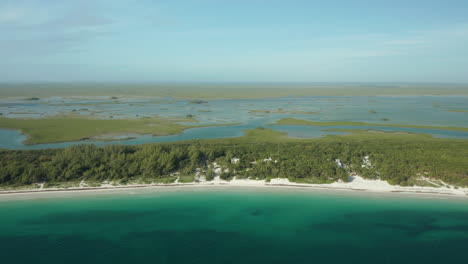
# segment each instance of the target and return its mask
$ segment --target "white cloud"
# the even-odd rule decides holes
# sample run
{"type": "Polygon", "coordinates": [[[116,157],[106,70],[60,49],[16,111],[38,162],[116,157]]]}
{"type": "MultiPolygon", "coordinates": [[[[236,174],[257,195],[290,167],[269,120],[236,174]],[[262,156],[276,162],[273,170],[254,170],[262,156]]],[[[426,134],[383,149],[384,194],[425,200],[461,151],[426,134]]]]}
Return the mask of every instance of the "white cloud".
{"type": "Polygon", "coordinates": [[[0,24],[11,24],[19,22],[23,19],[25,14],[24,9],[16,7],[4,7],[0,6],[0,24]]]}
{"type": "Polygon", "coordinates": [[[11,2],[8,6],[0,4],[0,30],[3,32],[0,35],[0,57],[5,61],[13,62],[25,58],[47,56],[53,54],[75,52],[79,50],[83,51],[86,43],[97,38],[109,35],[110,33],[106,26],[112,24],[114,21],[102,15],[93,4],[95,2],[81,1],[61,2],[62,6],[48,6],[48,10],[34,1],[19,1],[15,2],[11,2]]]}

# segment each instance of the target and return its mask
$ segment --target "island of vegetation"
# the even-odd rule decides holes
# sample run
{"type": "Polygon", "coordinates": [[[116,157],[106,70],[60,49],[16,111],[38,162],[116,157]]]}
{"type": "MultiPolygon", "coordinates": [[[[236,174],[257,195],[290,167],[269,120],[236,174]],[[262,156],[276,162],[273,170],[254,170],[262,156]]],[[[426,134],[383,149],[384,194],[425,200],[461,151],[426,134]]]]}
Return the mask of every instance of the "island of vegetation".
{"type": "Polygon", "coordinates": [[[328,183],[347,180],[349,175],[356,174],[368,179],[378,179],[403,186],[428,185],[439,182],[461,187],[468,186],[468,141],[455,139],[438,139],[419,134],[355,133],[344,136],[331,136],[315,139],[291,139],[284,133],[264,128],[246,131],[246,136],[235,138],[198,140],[170,143],[160,143],[131,146],[114,145],[103,147],[97,147],[93,145],[77,145],[64,149],[22,150],[0,150],[0,185],[4,188],[16,188],[41,185],[46,187],[63,186],[78,186],[84,181],[90,186],[98,186],[104,183],[123,184],[131,182],[150,183],[195,182],[203,177],[206,181],[214,178],[216,168],[221,179],[227,180],[244,178],[269,180],[275,178],[284,178],[292,182],[307,183],[328,183]]]}
{"type": "Polygon", "coordinates": [[[134,134],[143,135],[147,134],[157,136],[178,134],[186,129],[200,127],[234,125],[232,124],[194,125],[182,125],[177,122],[196,122],[192,117],[158,117],[146,118],[124,119],[93,119],[89,118],[65,116],[66,117],[56,117],[36,119],[22,119],[0,118],[0,128],[13,129],[19,130],[28,137],[24,144],[34,144],[53,143],[91,139],[100,140],[110,140],[117,135],[134,134]]]}
{"type": "Polygon", "coordinates": [[[445,110],[443,111],[451,112],[466,113],[468,113],[468,110],[458,109],[454,109],[450,110],[445,110]]]}
{"type": "Polygon", "coordinates": [[[188,103],[193,104],[204,104],[208,103],[208,101],[202,100],[193,100],[188,103]]]}
{"type": "Polygon", "coordinates": [[[416,125],[390,124],[368,123],[363,122],[341,121],[312,121],[293,118],[284,118],[271,125],[292,125],[315,126],[323,127],[336,126],[369,126],[392,127],[410,128],[423,129],[435,129],[442,130],[459,131],[468,132],[468,127],[456,127],[438,126],[416,125]]]}
{"type": "Polygon", "coordinates": [[[279,109],[267,110],[260,109],[254,110],[246,110],[250,113],[264,113],[281,114],[320,114],[317,112],[304,111],[292,110],[285,110],[281,108],[277,108],[279,109]]]}

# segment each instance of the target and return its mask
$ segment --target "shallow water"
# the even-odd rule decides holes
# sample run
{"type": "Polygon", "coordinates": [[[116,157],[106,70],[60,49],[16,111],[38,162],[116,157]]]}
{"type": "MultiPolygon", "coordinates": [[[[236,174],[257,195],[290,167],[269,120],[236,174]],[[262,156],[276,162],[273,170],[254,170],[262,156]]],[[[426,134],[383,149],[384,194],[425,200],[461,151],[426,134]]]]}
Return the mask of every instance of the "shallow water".
{"type": "Polygon", "coordinates": [[[26,138],[18,132],[0,129],[0,148],[20,149],[59,148],[82,143],[90,143],[98,145],[117,144],[140,144],[154,142],[168,142],[191,139],[234,137],[243,135],[243,130],[259,127],[269,127],[286,132],[293,137],[319,137],[332,134],[345,134],[339,132],[323,131],[330,128],[367,129],[390,131],[402,131],[427,134],[442,138],[468,138],[468,132],[450,131],[445,130],[371,126],[365,127],[340,126],[320,127],[288,126],[268,126],[278,120],[287,117],[316,121],[349,121],[391,124],[400,124],[468,127],[468,114],[461,112],[450,112],[446,110],[468,110],[468,97],[458,96],[379,96],[375,97],[357,96],[339,97],[325,96],[315,97],[288,97],[282,98],[237,100],[212,100],[199,104],[167,98],[151,98],[143,99],[121,98],[117,100],[106,97],[86,98],[68,98],[54,97],[28,102],[21,99],[0,99],[0,113],[9,118],[23,117],[36,118],[71,113],[105,119],[132,118],[158,116],[178,116],[195,115],[199,124],[240,123],[240,125],[189,129],[178,135],[160,137],[140,136],[133,140],[104,142],[94,141],[86,141],[24,146],[21,142],[26,138]],[[270,111],[270,113],[256,113],[255,111],[270,111]],[[297,113],[302,111],[314,113],[297,113]]]}
{"type": "Polygon", "coordinates": [[[23,201],[0,201],[0,255],[3,263],[230,263],[459,263],[465,263],[468,246],[468,200],[446,200],[434,198],[416,198],[328,192],[280,191],[270,192],[256,189],[224,190],[195,190],[152,192],[128,192],[120,194],[62,198],[46,198],[23,201]]]}

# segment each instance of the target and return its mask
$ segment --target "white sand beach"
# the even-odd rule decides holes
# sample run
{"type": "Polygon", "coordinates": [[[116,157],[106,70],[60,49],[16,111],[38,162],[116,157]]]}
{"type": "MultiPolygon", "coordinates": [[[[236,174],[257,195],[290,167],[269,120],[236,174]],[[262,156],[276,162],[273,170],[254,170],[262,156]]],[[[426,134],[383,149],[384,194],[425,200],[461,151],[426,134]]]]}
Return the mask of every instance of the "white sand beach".
{"type": "Polygon", "coordinates": [[[336,182],[329,184],[311,184],[295,183],[283,178],[272,179],[268,182],[264,180],[238,179],[235,178],[230,181],[221,180],[218,175],[213,181],[202,181],[190,183],[181,183],[177,182],[169,184],[138,184],[114,185],[107,183],[97,187],[88,187],[81,182],[80,187],[58,188],[13,189],[7,190],[0,190],[0,197],[15,196],[22,196],[25,198],[31,194],[62,193],[102,192],[108,191],[129,190],[137,190],[146,189],[149,191],[154,190],[155,192],[172,188],[179,190],[187,190],[194,188],[244,187],[267,188],[272,189],[301,188],[301,190],[313,192],[315,190],[346,191],[358,191],[362,193],[384,193],[396,195],[402,194],[430,195],[434,197],[440,196],[449,197],[468,198],[468,188],[456,188],[452,186],[446,187],[422,187],[418,186],[408,187],[390,185],[388,182],[380,180],[371,180],[365,179],[359,176],[350,176],[349,182],[336,182]]]}

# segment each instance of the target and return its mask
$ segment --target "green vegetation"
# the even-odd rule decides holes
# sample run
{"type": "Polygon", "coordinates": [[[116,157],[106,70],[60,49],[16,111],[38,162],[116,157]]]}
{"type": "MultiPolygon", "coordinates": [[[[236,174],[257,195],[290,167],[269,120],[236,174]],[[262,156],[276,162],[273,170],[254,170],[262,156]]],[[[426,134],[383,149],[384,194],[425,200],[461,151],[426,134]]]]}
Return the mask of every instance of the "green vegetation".
{"type": "Polygon", "coordinates": [[[324,183],[347,179],[349,173],[354,172],[366,178],[387,180],[392,184],[409,185],[417,183],[428,184],[421,177],[438,180],[460,186],[468,186],[468,140],[436,139],[426,135],[414,134],[373,133],[362,132],[344,136],[329,136],[317,139],[290,139],[286,134],[269,129],[260,128],[246,131],[246,136],[237,138],[200,140],[171,143],[149,144],[138,146],[114,146],[98,147],[91,145],[79,145],[64,149],[58,149],[15,151],[8,150],[0,151],[0,184],[3,188],[28,185],[46,182],[48,186],[79,182],[83,180],[88,184],[98,185],[105,181],[117,183],[140,182],[174,182],[178,177],[180,182],[192,182],[197,169],[209,179],[214,177],[212,162],[219,164],[230,172],[221,174],[221,178],[229,180],[233,177],[258,179],[285,178],[295,182],[324,183]],[[362,167],[364,156],[368,156],[372,164],[367,167],[362,167]],[[342,169],[335,163],[335,159],[339,159],[346,166],[342,169]],[[231,163],[232,157],[241,159],[235,164],[231,163]],[[272,161],[263,161],[271,157],[272,161]]]}
{"type": "Polygon", "coordinates": [[[320,114],[317,112],[297,111],[294,110],[290,111],[279,108],[280,109],[272,110],[246,110],[250,113],[264,113],[281,114],[320,114]]]}
{"type": "Polygon", "coordinates": [[[23,115],[30,114],[28,115],[33,114],[38,114],[40,113],[26,112],[18,112],[12,111],[14,112],[9,112],[9,114],[22,115],[23,115]]]}
{"type": "Polygon", "coordinates": [[[468,127],[442,127],[436,126],[414,125],[390,124],[366,123],[362,122],[342,121],[337,121],[321,122],[305,120],[293,118],[285,118],[280,120],[272,125],[293,125],[316,126],[370,126],[393,127],[398,127],[426,129],[435,129],[457,131],[461,131],[468,132],[468,127]]]}
{"type": "MultiPolygon", "coordinates": [[[[35,144],[74,141],[95,138],[98,140],[106,140],[104,136],[110,134],[114,135],[119,134],[149,134],[157,136],[177,134],[188,128],[212,126],[216,125],[190,126],[179,124],[175,122],[194,122],[193,118],[165,118],[161,117],[130,119],[91,119],[67,116],[63,117],[36,119],[16,119],[0,118],[0,128],[15,129],[19,130],[29,137],[24,144],[35,144]]],[[[223,126],[232,124],[222,124],[223,126]]]]}
{"type": "Polygon", "coordinates": [[[208,101],[200,100],[193,100],[188,103],[195,104],[203,104],[208,103],[208,101]]]}
{"type": "Polygon", "coordinates": [[[88,106],[97,106],[110,105],[121,104],[125,104],[125,103],[117,101],[108,101],[104,102],[88,103],[51,103],[47,105],[54,106],[73,106],[77,107],[88,106]]]}
{"type": "Polygon", "coordinates": [[[351,133],[356,134],[361,134],[366,133],[364,134],[372,133],[376,133],[397,134],[414,134],[422,136],[432,137],[431,135],[414,133],[405,131],[387,131],[371,129],[322,129],[322,131],[326,131],[343,132],[351,133]]]}
{"type": "Polygon", "coordinates": [[[443,111],[452,112],[467,113],[468,113],[468,110],[457,109],[453,109],[451,110],[445,110],[443,111]]]}
{"type": "Polygon", "coordinates": [[[104,96],[113,95],[121,97],[146,96],[185,99],[202,99],[206,100],[217,99],[252,99],[270,97],[303,96],[368,96],[393,95],[468,95],[468,85],[437,85],[380,85],[312,84],[284,83],[232,84],[195,84],[157,83],[152,84],[118,83],[53,83],[21,84],[5,83],[0,85],[3,97],[22,96],[35,96],[39,97],[60,96],[104,96]]]}

